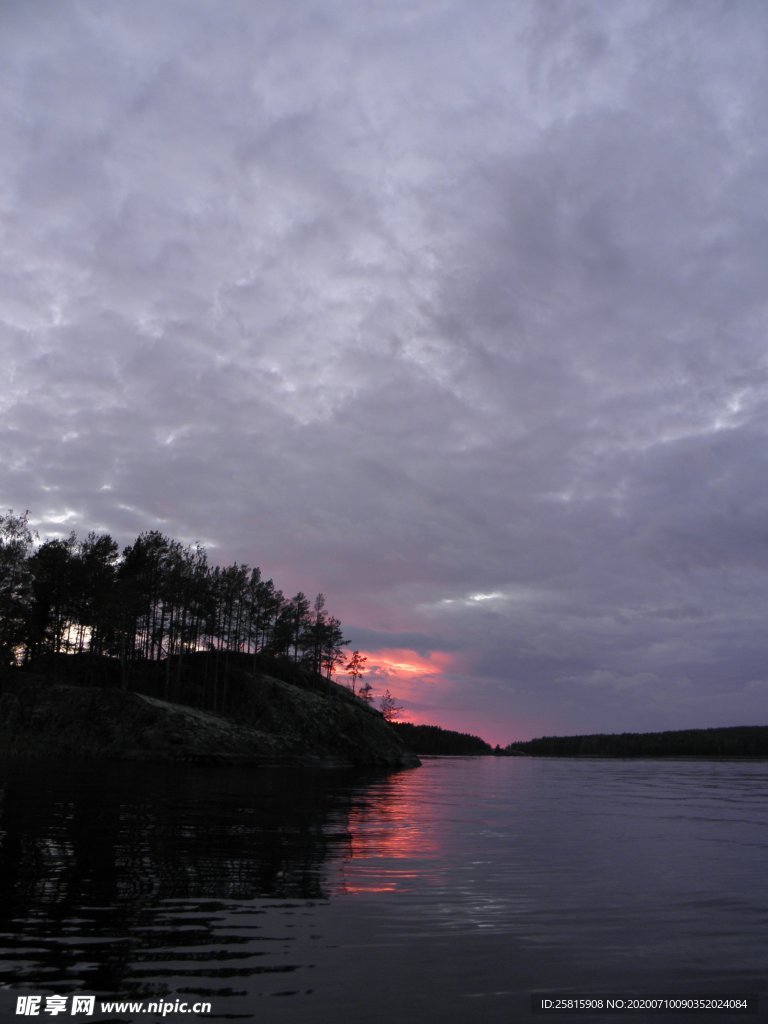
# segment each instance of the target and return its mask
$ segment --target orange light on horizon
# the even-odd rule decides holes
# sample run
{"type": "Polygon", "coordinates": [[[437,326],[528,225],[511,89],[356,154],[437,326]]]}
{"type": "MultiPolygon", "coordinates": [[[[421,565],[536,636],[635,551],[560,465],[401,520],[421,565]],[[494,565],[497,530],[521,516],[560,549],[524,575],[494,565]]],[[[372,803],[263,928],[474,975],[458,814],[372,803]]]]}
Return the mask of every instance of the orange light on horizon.
{"type": "Polygon", "coordinates": [[[386,648],[375,651],[362,652],[368,659],[367,666],[370,671],[377,674],[410,677],[434,677],[441,676],[453,666],[453,657],[446,652],[434,651],[424,656],[410,649],[394,648],[386,648]]]}
{"type": "MultiPolygon", "coordinates": [[[[506,746],[519,732],[530,732],[530,723],[519,718],[473,707],[462,696],[471,685],[471,669],[457,653],[436,650],[421,654],[411,648],[392,648],[360,649],[360,654],[366,658],[363,675],[359,682],[368,682],[373,688],[375,707],[386,689],[390,690],[398,705],[404,707],[399,722],[417,725],[433,725],[445,729],[479,736],[491,745],[506,746]]],[[[335,678],[340,683],[350,682],[341,668],[335,678]]],[[[546,728],[542,727],[532,735],[546,734],[546,728]]]]}
{"type": "MultiPolygon", "coordinates": [[[[375,650],[361,650],[360,654],[366,658],[361,683],[367,683],[373,687],[375,702],[384,694],[385,690],[389,690],[398,702],[407,706],[411,702],[418,704],[424,700],[426,692],[436,687],[440,689],[448,685],[448,676],[455,673],[454,656],[442,651],[431,651],[426,654],[420,654],[409,648],[383,648],[375,650]]],[[[405,718],[411,713],[406,709],[405,718]]],[[[340,683],[343,677],[336,677],[340,683]]]]}

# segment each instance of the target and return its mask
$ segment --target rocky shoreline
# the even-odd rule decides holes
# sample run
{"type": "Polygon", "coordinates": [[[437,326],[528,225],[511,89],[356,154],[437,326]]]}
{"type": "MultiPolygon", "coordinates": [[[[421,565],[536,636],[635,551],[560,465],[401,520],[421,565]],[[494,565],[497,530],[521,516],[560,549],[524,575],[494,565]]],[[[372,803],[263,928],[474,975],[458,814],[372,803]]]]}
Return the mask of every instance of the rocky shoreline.
{"type": "Polygon", "coordinates": [[[325,693],[314,692],[268,675],[251,676],[237,715],[221,714],[137,692],[53,682],[46,678],[22,673],[4,685],[0,697],[0,756],[15,758],[58,757],[133,761],[239,763],[333,768],[372,767],[392,770],[419,766],[419,761],[402,743],[380,714],[334,685],[325,693]]]}

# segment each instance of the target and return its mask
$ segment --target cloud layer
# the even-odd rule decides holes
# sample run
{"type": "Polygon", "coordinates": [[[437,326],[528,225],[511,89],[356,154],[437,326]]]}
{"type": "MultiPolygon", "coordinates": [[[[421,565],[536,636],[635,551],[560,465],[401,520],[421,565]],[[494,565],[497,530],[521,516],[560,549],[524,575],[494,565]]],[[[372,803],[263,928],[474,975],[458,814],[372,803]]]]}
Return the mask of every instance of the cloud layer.
{"type": "Polygon", "coordinates": [[[766,609],[768,557],[766,282],[768,15],[761,3],[446,2],[209,4],[64,2],[54,5],[5,4],[0,12],[0,231],[0,342],[6,374],[0,394],[1,502],[33,513],[41,533],[106,528],[126,543],[147,527],[208,544],[213,560],[257,563],[287,590],[324,591],[353,643],[366,650],[415,717],[477,731],[500,743],[544,731],[626,730],[768,721],[766,609]],[[425,675],[392,674],[391,652],[410,651],[425,675]]]}

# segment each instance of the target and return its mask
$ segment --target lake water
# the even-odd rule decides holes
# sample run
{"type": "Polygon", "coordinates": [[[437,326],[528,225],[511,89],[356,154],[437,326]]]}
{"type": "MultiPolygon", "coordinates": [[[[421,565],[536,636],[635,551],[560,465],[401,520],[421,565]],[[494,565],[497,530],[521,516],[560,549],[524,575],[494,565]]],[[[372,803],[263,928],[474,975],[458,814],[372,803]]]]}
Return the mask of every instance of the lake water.
{"type": "MultiPolygon", "coordinates": [[[[106,999],[211,1001],[209,1020],[375,1024],[530,1020],[530,994],[761,994],[761,1015],[706,1014],[715,1020],[768,1019],[768,763],[764,761],[655,761],[503,758],[434,758],[414,770],[388,775],[178,766],[16,766],[3,769],[0,820],[1,1020],[15,1019],[16,996],[87,993],[106,999]]],[[[41,1019],[150,1021],[150,1015],[100,1015],[41,1019]]],[[[644,1012],[613,1016],[578,1015],[578,1020],[660,1019],[644,1012]]],[[[172,1014],[165,1020],[198,1019],[172,1014]]]]}

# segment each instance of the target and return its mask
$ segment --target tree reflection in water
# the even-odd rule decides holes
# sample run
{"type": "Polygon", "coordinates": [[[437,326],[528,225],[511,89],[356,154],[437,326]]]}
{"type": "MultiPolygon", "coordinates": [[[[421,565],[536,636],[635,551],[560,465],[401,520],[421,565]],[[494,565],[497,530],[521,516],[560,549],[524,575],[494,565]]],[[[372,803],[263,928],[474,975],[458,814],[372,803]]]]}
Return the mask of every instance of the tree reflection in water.
{"type": "Polygon", "coordinates": [[[366,856],[367,840],[352,836],[358,826],[365,832],[369,802],[364,794],[373,786],[376,802],[396,822],[396,791],[378,776],[363,777],[350,772],[159,765],[33,765],[4,767],[0,819],[0,927],[4,955],[13,973],[13,983],[61,991],[80,989],[126,993],[131,991],[130,965],[138,955],[143,962],[219,960],[206,974],[239,975],[248,960],[247,974],[260,970],[252,947],[244,958],[238,949],[253,940],[253,929],[220,931],[218,912],[246,902],[250,922],[259,911],[257,901],[323,901],[330,897],[328,862],[366,856]]]}

